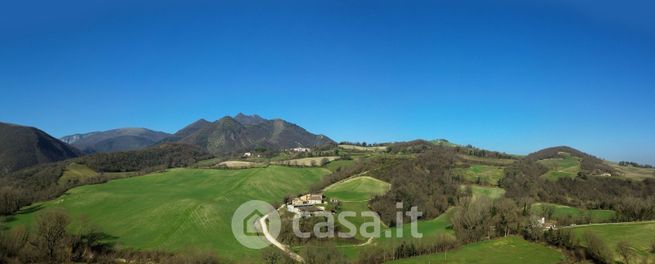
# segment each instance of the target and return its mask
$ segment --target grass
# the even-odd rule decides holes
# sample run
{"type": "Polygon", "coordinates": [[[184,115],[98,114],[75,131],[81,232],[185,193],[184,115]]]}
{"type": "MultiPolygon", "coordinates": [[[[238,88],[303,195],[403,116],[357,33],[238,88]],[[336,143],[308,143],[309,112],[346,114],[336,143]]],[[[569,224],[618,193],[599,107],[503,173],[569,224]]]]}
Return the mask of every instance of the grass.
{"type": "Polygon", "coordinates": [[[350,159],[352,160],[336,160],[328,163],[324,165],[325,168],[333,172],[334,172],[339,168],[345,168],[353,165],[357,161],[350,159]]]}
{"type": "Polygon", "coordinates": [[[560,153],[561,158],[555,158],[540,160],[537,162],[545,166],[550,170],[542,176],[550,180],[556,180],[564,177],[573,178],[577,177],[578,173],[580,170],[580,158],[573,156],[568,153],[560,153]]]}
{"type": "MultiPolygon", "coordinates": [[[[439,235],[446,234],[454,236],[454,232],[452,228],[450,220],[454,211],[452,208],[434,219],[421,221],[417,221],[417,229],[418,233],[422,234],[422,239],[437,237],[439,235]]],[[[407,239],[411,239],[411,224],[407,223],[401,226],[402,232],[402,237],[398,233],[398,228],[394,227],[383,230],[383,236],[376,241],[381,244],[394,244],[407,239]],[[388,238],[384,236],[385,231],[391,234],[388,238]]]]}
{"type": "Polygon", "coordinates": [[[569,216],[574,217],[580,217],[587,213],[591,215],[592,222],[597,223],[608,222],[612,220],[615,216],[616,212],[612,210],[586,210],[568,206],[556,204],[544,203],[536,203],[531,206],[531,210],[533,213],[541,216],[543,211],[542,211],[544,206],[551,206],[554,208],[553,217],[557,218],[561,218],[569,216]]]}
{"type": "Polygon", "coordinates": [[[231,260],[255,263],[260,260],[259,252],[241,246],[234,238],[231,228],[231,216],[238,206],[249,200],[262,200],[271,203],[280,202],[287,193],[307,192],[310,185],[318,181],[330,171],[322,168],[294,168],[279,166],[270,167],[238,170],[184,169],[175,169],[162,173],[111,181],[105,184],[89,185],[72,189],[58,199],[32,205],[7,220],[10,227],[21,225],[31,226],[38,211],[50,208],[63,208],[74,218],[85,216],[103,232],[115,237],[118,246],[154,250],[179,251],[191,248],[214,251],[221,257],[231,260]]]}
{"type": "Polygon", "coordinates": [[[295,159],[289,160],[277,161],[271,162],[279,165],[298,166],[315,167],[319,167],[324,165],[332,161],[334,161],[340,158],[341,157],[335,156],[330,156],[326,157],[317,157],[305,158],[295,159]]]}
{"type": "MultiPolygon", "coordinates": [[[[324,192],[325,197],[336,199],[341,202],[341,211],[347,211],[356,212],[358,216],[345,218],[359,228],[363,223],[374,221],[372,217],[362,217],[360,212],[371,211],[368,206],[368,201],[374,197],[374,196],[383,194],[390,189],[390,184],[380,180],[367,176],[358,176],[360,177],[351,178],[334,184],[327,187],[324,192]]],[[[357,230],[357,239],[363,239],[357,230]]]]}
{"type": "Polygon", "coordinates": [[[85,178],[92,177],[98,174],[96,172],[85,165],[76,163],[72,163],[68,164],[59,180],[59,184],[64,184],[69,181],[81,180],[85,178]]]}
{"type": "Polygon", "coordinates": [[[458,173],[464,177],[464,179],[470,182],[477,182],[479,177],[481,183],[492,185],[497,185],[499,180],[504,176],[504,171],[503,167],[490,165],[472,165],[467,168],[460,168],[456,169],[456,173],[458,173]]]}
{"type": "Polygon", "coordinates": [[[603,240],[614,250],[620,240],[629,242],[636,251],[642,256],[649,254],[650,246],[655,239],[655,221],[651,221],[649,222],[612,223],[608,224],[596,224],[581,226],[569,227],[578,237],[582,239],[583,234],[588,231],[593,233],[603,240]]]}
{"type": "Polygon", "coordinates": [[[389,190],[390,184],[380,180],[367,176],[361,176],[359,177],[351,178],[331,185],[326,188],[324,194],[328,197],[337,199],[343,202],[368,201],[376,195],[383,194],[389,190]]]}
{"type": "Polygon", "coordinates": [[[485,164],[489,165],[504,166],[511,164],[516,161],[513,159],[506,159],[488,158],[473,156],[472,155],[458,154],[459,157],[465,160],[473,162],[485,164]]]}
{"type": "Polygon", "coordinates": [[[338,147],[347,150],[366,151],[378,152],[382,152],[387,150],[387,146],[370,146],[366,147],[353,145],[342,144],[338,147]]]}
{"type": "Polygon", "coordinates": [[[265,164],[258,163],[246,161],[223,161],[225,162],[221,162],[216,166],[221,167],[223,167],[233,169],[242,169],[260,167],[264,167],[267,165],[265,164]]]}
{"type": "Polygon", "coordinates": [[[655,169],[649,168],[642,168],[631,166],[621,166],[617,164],[613,163],[609,163],[612,167],[620,172],[620,176],[623,177],[635,180],[642,180],[650,178],[655,178],[655,169]]]}
{"type": "MultiPolygon", "coordinates": [[[[469,186],[471,187],[472,195],[473,199],[477,199],[480,197],[486,197],[492,199],[496,199],[500,198],[505,194],[505,190],[501,188],[497,187],[481,186],[477,185],[467,185],[469,186]]],[[[464,189],[468,187],[466,185],[463,185],[460,187],[464,189]]]]}
{"type": "Polygon", "coordinates": [[[398,264],[423,263],[447,263],[451,264],[460,263],[492,264],[507,263],[542,264],[558,263],[566,258],[560,251],[540,244],[532,243],[515,236],[494,239],[466,245],[460,248],[450,252],[428,255],[388,262],[398,264]]]}

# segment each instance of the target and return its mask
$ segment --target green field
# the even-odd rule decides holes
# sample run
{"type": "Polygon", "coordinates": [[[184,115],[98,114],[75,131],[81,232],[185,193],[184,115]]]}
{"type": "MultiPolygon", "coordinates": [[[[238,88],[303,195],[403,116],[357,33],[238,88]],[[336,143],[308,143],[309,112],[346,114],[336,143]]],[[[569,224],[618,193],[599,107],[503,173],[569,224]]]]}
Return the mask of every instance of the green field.
{"type": "MultiPolygon", "coordinates": [[[[375,196],[383,194],[389,190],[390,184],[368,176],[360,176],[358,177],[352,178],[331,185],[325,189],[324,195],[330,199],[334,198],[341,202],[341,211],[350,211],[355,212],[359,215],[355,217],[348,217],[347,219],[357,227],[366,222],[374,220],[370,217],[362,217],[359,213],[370,210],[367,202],[375,196]]],[[[356,238],[363,239],[358,233],[356,238]]]]}
{"type": "Polygon", "coordinates": [[[470,182],[477,182],[479,178],[481,184],[497,185],[499,180],[504,176],[504,170],[501,166],[483,165],[472,165],[467,168],[459,168],[454,171],[458,173],[464,177],[464,179],[470,182]]]}
{"type": "Polygon", "coordinates": [[[476,185],[462,185],[461,187],[463,191],[470,186],[471,188],[472,193],[472,197],[473,199],[477,199],[481,197],[486,197],[492,199],[497,199],[503,197],[505,193],[505,190],[501,188],[497,187],[482,186],[476,185]]]}
{"type": "Polygon", "coordinates": [[[589,231],[595,234],[606,242],[610,246],[614,249],[619,241],[623,240],[629,242],[636,251],[641,255],[649,254],[651,244],[655,239],[655,221],[650,221],[648,222],[613,223],[611,224],[598,224],[570,227],[566,227],[572,230],[581,238],[585,232],[589,231]]]}
{"type": "Polygon", "coordinates": [[[92,177],[98,173],[83,164],[73,163],[68,164],[59,180],[59,184],[63,184],[69,181],[81,180],[85,178],[92,177]]]}
{"type": "Polygon", "coordinates": [[[623,177],[635,180],[641,180],[651,178],[655,178],[655,169],[649,168],[642,168],[631,166],[621,166],[617,164],[613,163],[609,163],[612,167],[620,172],[620,176],[623,177]]]}
{"type": "Polygon", "coordinates": [[[488,158],[473,156],[472,155],[458,154],[458,158],[459,157],[470,162],[480,163],[485,164],[499,166],[503,166],[511,164],[516,161],[513,159],[506,159],[488,158]]]}
{"type": "MultiPolygon", "coordinates": [[[[422,238],[433,238],[445,234],[454,236],[454,232],[451,227],[450,219],[454,211],[452,208],[434,219],[429,220],[417,221],[417,227],[418,233],[422,234],[422,238]]],[[[402,240],[411,239],[411,224],[407,223],[401,226],[402,232],[402,237],[399,236],[397,228],[393,227],[383,230],[383,236],[376,241],[377,243],[384,244],[393,244],[401,242],[402,240]],[[388,229],[391,235],[390,237],[385,237],[384,234],[388,229]]]]}
{"type": "Polygon", "coordinates": [[[256,262],[260,259],[258,252],[241,246],[234,238],[231,228],[231,217],[236,208],[244,202],[255,199],[273,203],[281,201],[285,194],[307,192],[310,185],[318,181],[330,171],[323,168],[294,168],[278,166],[271,166],[266,168],[235,170],[175,169],[162,173],[111,181],[104,184],[84,186],[72,189],[62,196],[51,201],[32,205],[7,220],[10,227],[21,225],[30,225],[38,213],[49,208],[63,208],[74,218],[84,215],[102,231],[114,237],[118,246],[144,249],[176,251],[192,248],[215,251],[220,257],[249,262],[256,262]]]}
{"type": "Polygon", "coordinates": [[[325,168],[333,172],[334,172],[339,168],[343,168],[351,166],[354,164],[355,164],[355,160],[349,159],[351,160],[336,160],[328,163],[324,165],[325,168]]]}
{"type": "Polygon", "coordinates": [[[556,180],[564,177],[573,178],[577,177],[578,172],[580,172],[580,158],[571,155],[567,153],[560,153],[561,158],[554,158],[541,160],[537,161],[549,169],[544,175],[547,179],[552,180],[556,180]]]}
{"type": "Polygon", "coordinates": [[[536,203],[531,206],[532,213],[542,216],[544,206],[552,206],[554,210],[553,211],[553,217],[560,218],[569,216],[574,217],[580,217],[587,213],[591,215],[592,222],[597,223],[608,222],[612,220],[615,216],[616,212],[612,210],[586,210],[568,206],[556,204],[544,203],[536,203]]]}
{"type": "Polygon", "coordinates": [[[416,257],[389,262],[398,264],[423,263],[447,263],[451,264],[455,263],[468,264],[470,263],[483,264],[517,263],[530,264],[543,264],[558,263],[565,259],[564,255],[556,249],[550,248],[543,245],[529,242],[514,236],[480,242],[463,246],[450,252],[416,257]]]}

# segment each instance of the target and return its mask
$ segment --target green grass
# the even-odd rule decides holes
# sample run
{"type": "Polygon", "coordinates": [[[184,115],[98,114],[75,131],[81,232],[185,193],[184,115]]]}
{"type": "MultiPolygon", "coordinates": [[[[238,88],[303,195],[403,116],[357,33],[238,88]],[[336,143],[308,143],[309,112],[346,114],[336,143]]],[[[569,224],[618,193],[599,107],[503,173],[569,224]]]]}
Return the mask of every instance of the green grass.
{"type": "Polygon", "coordinates": [[[472,162],[481,163],[490,165],[503,166],[511,164],[516,161],[513,159],[506,159],[488,158],[473,156],[472,155],[458,154],[459,157],[465,160],[472,162]]]}
{"type": "Polygon", "coordinates": [[[460,168],[456,169],[456,172],[463,176],[466,181],[473,182],[477,182],[479,177],[481,183],[493,185],[497,185],[499,180],[504,176],[504,170],[501,166],[485,165],[472,165],[467,168],[460,168]]]}
{"type": "MultiPolygon", "coordinates": [[[[454,232],[451,226],[450,218],[454,212],[452,208],[434,219],[421,221],[417,221],[417,229],[418,233],[422,234],[422,239],[433,238],[445,234],[454,236],[454,232]]],[[[382,244],[395,244],[408,239],[412,239],[411,234],[411,224],[407,223],[401,226],[402,232],[402,236],[399,235],[397,227],[390,227],[382,231],[383,236],[379,238],[376,242],[382,244]],[[385,238],[385,233],[388,229],[391,236],[385,238]]]]}
{"type": "MultiPolygon", "coordinates": [[[[324,195],[329,198],[333,198],[339,200],[341,203],[341,211],[347,211],[356,212],[358,216],[352,217],[347,217],[346,219],[357,227],[361,226],[364,223],[370,222],[374,220],[373,217],[362,217],[360,212],[371,211],[367,202],[375,196],[383,194],[389,190],[390,184],[380,180],[367,176],[360,176],[336,183],[325,189],[324,195]]],[[[356,238],[360,240],[364,239],[359,233],[358,229],[356,238]]]]}
{"type": "Polygon", "coordinates": [[[580,172],[580,165],[581,161],[580,158],[571,155],[567,153],[560,153],[561,158],[555,158],[540,160],[538,162],[550,169],[542,176],[550,180],[556,180],[564,177],[573,178],[577,177],[578,172],[580,172]]]}
{"type": "MultiPolygon", "coordinates": [[[[472,194],[473,199],[477,199],[480,197],[486,197],[492,199],[496,199],[500,198],[505,195],[505,190],[501,188],[497,187],[482,186],[476,185],[468,185],[471,186],[472,194]]],[[[467,186],[462,184],[461,188],[463,189],[467,188],[467,186]]]]}
{"type": "Polygon", "coordinates": [[[634,222],[626,223],[604,224],[597,224],[572,227],[568,227],[572,230],[582,239],[583,234],[588,231],[593,233],[603,240],[613,249],[615,249],[618,242],[622,240],[629,242],[640,255],[646,255],[651,253],[649,253],[651,242],[655,241],[655,221],[650,221],[648,222],[634,222]]]}
{"type": "Polygon", "coordinates": [[[463,246],[450,252],[416,257],[389,262],[399,264],[422,263],[447,263],[452,264],[456,263],[467,264],[473,263],[480,264],[521,263],[526,264],[543,264],[558,263],[565,259],[564,255],[556,249],[550,248],[543,245],[529,242],[514,236],[480,242],[463,246]]]}
{"type": "Polygon", "coordinates": [[[327,197],[336,199],[345,202],[368,201],[376,195],[381,195],[388,191],[390,187],[390,184],[380,180],[367,176],[360,176],[336,183],[326,188],[324,193],[327,197]]]}
{"type": "Polygon", "coordinates": [[[557,218],[561,218],[569,216],[574,217],[580,217],[587,213],[591,215],[592,222],[597,223],[608,222],[612,220],[615,216],[616,212],[612,210],[586,210],[568,206],[556,204],[544,203],[536,203],[531,206],[531,211],[535,214],[543,216],[543,206],[551,206],[554,208],[553,217],[557,218]]]}
{"type": "Polygon", "coordinates": [[[235,170],[177,169],[145,176],[116,180],[104,184],[84,186],[72,189],[57,199],[28,207],[9,219],[8,226],[31,225],[40,208],[64,208],[74,219],[84,215],[103,232],[115,237],[118,246],[140,249],[175,251],[191,248],[214,251],[221,257],[242,262],[256,262],[260,260],[258,251],[248,249],[240,245],[233,236],[231,228],[231,217],[236,208],[244,202],[255,199],[272,203],[281,201],[286,194],[308,191],[310,185],[318,181],[330,171],[322,168],[293,168],[278,166],[271,166],[266,168],[235,170]]]}
{"type": "Polygon", "coordinates": [[[63,184],[69,181],[80,180],[97,175],[98,173],[83,164],[73,163],[68,164],[59,180],[59,184],[63,184]]]}
{"type": "Polygon", "coordinates": [[[337,160],[330,162],[323,166],[327,169],[333,172],[334,172],[339,168],[344,168],[352,166],[354,163],[355,165],[355,160],[351,160],[337,160]]]}
{"type": "Polygon", "coordinates": [[[636,180],[641,180],[649,178],[655,178],[655,169],[649,168],[642,168],[630,166],[621,166],[615,163],[609,163],[612,167],[620,172],[620,176],[626,178],[636,180]]]}

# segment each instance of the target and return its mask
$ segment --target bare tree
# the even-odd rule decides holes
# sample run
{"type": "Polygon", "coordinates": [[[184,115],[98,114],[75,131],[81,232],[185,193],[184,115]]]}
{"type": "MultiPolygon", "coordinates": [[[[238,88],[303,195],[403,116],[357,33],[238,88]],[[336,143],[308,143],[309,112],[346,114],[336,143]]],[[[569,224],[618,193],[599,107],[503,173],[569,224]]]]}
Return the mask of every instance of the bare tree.
{"type": "Polygon", "coordinates": [[[69,253],[67,248],[67,244],[69,237],[66,228],[69,222],[69,217],[65,212],[57,210],[50,210],[39,215],[36,222],[36,230],[34,243],[38,251],[43,254],[43,260],[49,263],[60,263],[65,262],[68,258],[69,253]]]}

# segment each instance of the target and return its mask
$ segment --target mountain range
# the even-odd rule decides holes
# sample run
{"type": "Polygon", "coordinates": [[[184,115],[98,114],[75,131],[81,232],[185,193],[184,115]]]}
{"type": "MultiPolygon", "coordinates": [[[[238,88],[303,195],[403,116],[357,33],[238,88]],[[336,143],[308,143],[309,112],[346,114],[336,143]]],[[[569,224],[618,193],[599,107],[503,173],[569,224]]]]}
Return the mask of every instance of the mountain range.
{"type": "Polygon", "coordinates": [[[60,138],[60,140],[73,146],[85,153],[126,151],[143,149],[153,145],[170,136],[170,134],[143,128],[122,128],[105,131],[71,135],[60,138]]]}
{"type": "Polygon", "coordinates": [[[79,156],[81,152],[75,148],[59,140],[36,128],[6,123],[0,123],[0,174],[9,172],[32,166],[37,164],[57,161],[72,158],[79,156]]]}
{"type": "Polygon", "coordinates": [[[326,136],[312,134],[299,126],[281,119],[268,120],[257,115],[246,115],[240,113],[234,117],[226,116],[213,122],[201,119],[181,129],[173,134],[142,128],[122,128],[95,132],[74,134],[57,139],[38,129],[34,128],[4,123],[0,123],[0,172],[9,172],[42,163],[52,162],[75,157],[85,154],[119,152],[145,149],[158,144],[174,142],[197,146],[202,150],[218,156],[256,150],[277,150],[298,147],[315,147],[335,142],[326,136]]]}

